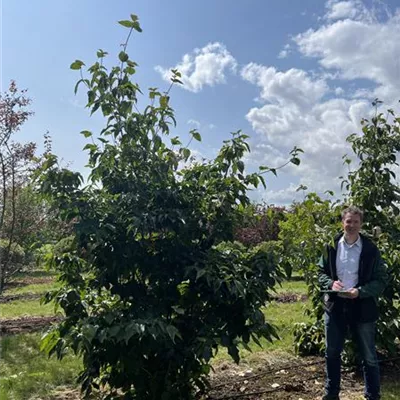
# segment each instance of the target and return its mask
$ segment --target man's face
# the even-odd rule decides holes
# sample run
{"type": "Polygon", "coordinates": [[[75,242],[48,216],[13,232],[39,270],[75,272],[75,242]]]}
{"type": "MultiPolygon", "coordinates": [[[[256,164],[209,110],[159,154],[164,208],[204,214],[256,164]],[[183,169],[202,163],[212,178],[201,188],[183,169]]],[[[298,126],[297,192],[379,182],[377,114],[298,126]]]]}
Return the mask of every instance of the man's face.
{"type": "Polygon", "coordinates": [[[361,222],[360,215],[356,214],[346,213],[343,218],[342,220],[342,224],[344,232],[349,235],[354,235],[358,234],[361,228],[361,222]]]}

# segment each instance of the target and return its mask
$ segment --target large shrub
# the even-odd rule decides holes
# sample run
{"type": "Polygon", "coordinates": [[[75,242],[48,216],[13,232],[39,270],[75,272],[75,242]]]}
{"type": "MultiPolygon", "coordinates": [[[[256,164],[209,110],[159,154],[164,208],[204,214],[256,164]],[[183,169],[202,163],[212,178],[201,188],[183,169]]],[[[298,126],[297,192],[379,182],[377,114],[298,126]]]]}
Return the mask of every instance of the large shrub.
{"type": "MultiPolygon", "coordinates": [[[[150,104],[140,112],[138,104],[139,86],[131,81],[137,65],[127,56],[126,43],[119,55],[120,65],[109,70],[104,65],[105,51],[97,52],[99,60],[88,69],[91,76],[78,82],[87,86],[88,106],[92,113],[100,110],[108,122],[97,138],[90,131],[83,131],[84,136],[94,140],[85,147],[89,152],[90,183],[84,187],[80,175],[58,167],[56,158],[49,155],[42,181],[42,191],[52,197],[64,220],[74,220],[75,248],[56,257],[54,261],[61,273],[62,288],[46,297],[49,302],[53,298],[64,310],[66,319],[43,339],[43,348],[62,357],[69,347],[83,356],[84,369],[79,378],[86,395],[100,386],[109,392],[108,399],[115,398],[116,389],[128,399],[192,399],[196,388],[202,390],[206,387],[211,360],[219,346],[225,346],[235,361],[239,361],[238,345],[263,337],[270,340],[277,335],[260,310],[270,298],[269,291],[277,279],[276,263],[273,254],[261,246],[248,250],[240,244],[233,242],[233,222],[237,204],[248,205],[247,189],[264,182],[260,173],[245,174],[242,158],[249,149],[245,135],[238,132],[225,142],[215,160],[189,163],[190,150],[182,145],[178,137],[167,138],[175,121],[169,95],[150,88],[150,104]]],[[[120,23],[130,29],[129,35],[140,28],[136,15],[120,23]]],[[[83,62],[77,60],[70,67],[83,71],[83,62]]],[[[173,83],[179,83],[179,72],[173,71],[173,83]]],[[[191,131],[192,139],[200,140],[199,132],[191,131]]]]}

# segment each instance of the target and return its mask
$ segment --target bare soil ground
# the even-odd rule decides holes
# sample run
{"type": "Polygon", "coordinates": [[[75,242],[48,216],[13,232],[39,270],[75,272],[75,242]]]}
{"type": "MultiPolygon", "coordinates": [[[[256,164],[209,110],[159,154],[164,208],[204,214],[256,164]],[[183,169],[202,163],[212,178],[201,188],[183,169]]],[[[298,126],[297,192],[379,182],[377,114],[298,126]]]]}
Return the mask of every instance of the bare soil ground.
{"type": "Polygon", "coordinates": [[[58,316],[43,316],[39,317],[24,317],[4,320],[0,320],[0,336],[7,335],[17,334],[22,333],[27,333],[36,331],[41,330],[47,327],[52,323],[58,322],[61,318],[58,316]]]}
{"type": "Polygon", "coordinates": [[[54,282],[54,277],[52,276],[28,276],[30,277],[20,278],[19,278],[6,284],[6,289],[10,289],[17,288],[33,284],[44,284],[52,282],[54,282]]]}
{"type": "MultiPolygon", "coordinates": [[[[266,365],[260,365],[254,369],[250,369],[227,362],[223,362],[217,366],[211,377],[211,390],[207,395],[199,396],[198,400],[226,400],[230,399],[257,400],[316,400],[322,398],[324,383],[324,359],[315,357],[305,359],[294,359],[289,363],[285,362],[266,365]]],[[[345,372],[343,376],[342,385],[341,400],[363,400],[363,380],[361,375],[353,373],[345,372]]],[[[79,389],[61,388],[51,396],[51,400],[81,400],[79,389]]],[[[387,381],[397,381],[400,366],[388,363],[382,366],[383,383],[387,381]]]]}
{"type": "MultiPolygon", "coordinates": [[[[247,400],[273,399],[286,400],[315,400],[323,397],[325,376],[324,365],[324,359],[319,357],[308,357],[300,359],[295,359],[290,362],[275,362],[269,365],[261,364],[254,369],[247,369],[227,363],[223,363],[217,367],[211,378],[212,389],[206,398],[210,400],[242,399],[247,400]]],[[[363,390],[364,386],[362,374],[358,372],[343,371],[342,378],[342,385],[341,400],[354,400],[363,399],[363,390]]],[[[382,383],[389,382],[397,382],[400,375],[400,364],[398,360],[385,362],[381,364],[382,383]]]]}
{"type": "Polygon", "coordinates": [[[303,302],[307,300],[308,298],[309,297],[305,294],[299,294],[288,292],[286,293],[280,293],[272,297],[272,301],[273,300],[280,303],[292,303],[300,301],[303,302]]]}
{"type": "Polygon", "coordinates": [[[21,293],[23,294],[6,295],[0,296],[0,304],[3,304],[15,301],[25,300],[37,300],[41,298],[43,294],[37,293],[21,293]]]}

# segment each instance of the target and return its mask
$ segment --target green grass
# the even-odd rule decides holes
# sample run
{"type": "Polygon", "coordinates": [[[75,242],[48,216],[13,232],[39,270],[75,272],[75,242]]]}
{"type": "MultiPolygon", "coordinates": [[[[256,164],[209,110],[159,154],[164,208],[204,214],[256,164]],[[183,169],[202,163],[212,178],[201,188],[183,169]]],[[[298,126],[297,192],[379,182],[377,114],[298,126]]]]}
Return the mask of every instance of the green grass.
{"type": "Polygon", "coordinates": [[[6,288],[3,293],[5,296],[10,295],[19,294],[32,293],[39,294],[43,294],[54,289],[57,289],[60,285],[59,283],[54,281],[55,282],[41,283],[35,283],[27,285],[11,288],[6,288]]]}
{"type": "MultiPolygon", "coordinates": [[[[261,347],[252,341],[249,344],[251,352],[243,348],[240,349],[240,356],[244,363],[250,363],[265,355],[274,353],[286,359],[294,357],[293,344],[293,332],[294,324],[298,322],[306,322],[308,317],[304,315],[304,310],[308,303],[297,302],[293,303],[281,303],[273,302],[263,309],[267,321],[275,326],[280,338],[279,340],[274,340],[270,342],[265,339],[260,339],[261,347]]],[[[221,349],[217,354],[215,362],[219,362],[223,360],[232,360],[225,349],[221,349]]]]}
{"type": "Polygon", "coordinates": [[[26,316],[46,316],[55,314],[54,309],[54,304],[49,304],[41,305],[39,300],[29,300],[25,301],[21,300],[22,301],[16,301],[3,304],[0,305],[0,318],[14,318],[26,316]]]}
{"type": "Polygon", "coordinates": [[[37,278],[54,277],[54,279],[57,275],[57,272],[53,271],[49,271],[43,268],[38,267],[38,268],[31,269],[17,274],[16,273],[15,278],[16,280],[20,279],[31,278],[37,278]]]}
{"type": "Polygon", "coordinates": [[[1,339],[0,376],[0,400],[25,400],[34,398],[46,400],[51,398],[51,393],[56,387],[64,385],[75,386],[75,378],[82,365],[80,358],[70,355],[66,356],[61,362],[54,358],[49,358],[43,353],[39,351],[40,334],[27,334],[23,335],[7,336],[1,339]]]}
{"type": "Polygon", "coordinates": [[[382,384],[382,400],[398,400],[400,397],[400,382],[387,382],[383,381],[382,384]]]}
{"type": "Polygon", "coordinates": [[[307,292],[307,285],[305,281],[300,279],[293,279],[291,280],[287,280],[283,281],[281,285],[277,285],[276,284],[275,289],[277,293],[287,293],[306,294],[307,292]]]}

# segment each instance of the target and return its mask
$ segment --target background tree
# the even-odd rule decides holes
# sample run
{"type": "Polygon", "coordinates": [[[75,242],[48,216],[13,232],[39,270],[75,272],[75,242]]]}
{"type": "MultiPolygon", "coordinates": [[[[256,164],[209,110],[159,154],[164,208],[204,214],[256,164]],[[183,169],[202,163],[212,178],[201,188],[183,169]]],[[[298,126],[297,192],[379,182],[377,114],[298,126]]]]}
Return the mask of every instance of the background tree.
{"type": "Polygon", "coordinates": [[[0,237],[1,241],[0,258],[0,294],[7,279],[20,268],[20,264],[15,262],[14,251],[18,244],[15,240],[15,235],[17,208],[16,204],[18,193],[21,187],[24,174],[24,170],[34,154],[36,144],[30,143],[24,145],[12,143],[11,140],[14,134],[16,134],[32,113],[28,108],[30,104],[30,99],[26,97],[26,91],[19,91],[14,81],[12,81],[7,92],[0,94],[0,208],[0,237]]]}
{"type": "Polygon", "coordinates": [[[260,204],[250,204],[248,207],[238,207],[238,215],[235,228],[234,239],[247,246],[254,246],[269,241],[277,241],[279,233],[279,223],[285,219],[286,211],[284,207],[276,207],[272,205],[269,206],[260,204]]]}
{"type": "Polygon", "coordinates": [[[390,284],[379,303],[380,317],[377,325],[378,335],[377,340],[380,348],[392,355],[398,351],[397,342],[400,337],[399,301],[400,297],[400,227],[399,210],[400,190],[395,178],[398,165],[397,159],[400,148],[400,119],[391,108],[385,114],[379,111],[380,101],[376,99],[373,103],[375,114],[370,120],[366,119],[361,120],[363,135],[349,135],[348,140],[359,161],[358,168],[348,174],[348,178],[344,183],[347,190],[349,201],[362,207],[365,211],[364,227],[371,235],[377,226],[383,235],[378,235],[375,239],[389,271],[390,284]]]}
{"type": "MultiPolygon", "coordinates": [[[[362,134],[352,134],[347,138],[358,160],[356,168],[350,171],[347,178],[343,181],[343,185],[347,192],[344,204],[355,204],[365,211],[363,228],[364,234],[375,240],[389,271],[390,284],[379,302],[380,316],[377,325],[377,344],[380,351],[387,354],[396,354],[398,350],[397,342],[400,337],[399,302],[400,284],[400,249],[399,190],[396,180],[397,155],[400,148],[400,118],[396,116],[393,110],[388,110],[386,117],[376,109],[380,102],[376,100],[373,104],[376,108],[375,116],[370,120],[362,119],[362,134]],[[379,236],[374,237],[373,233],[378,231],[377,226],[383,233],[379,236]]],[[[313,309],[311,313],[314,317],[311,323],[298,325],[295,333],[296,337],[297,349],[303,354],[322,353],[324,349],[322,313],[320,300],[321,296],[318,291],[314,291],[312,295],[313,309]]],[[[347,360],[354,363],[354,349],[350,346],[346,346],[347,360]]],[[[326,228],[329,224],[320,228],[321,236],[328,238],[330,234],[326,236],[326,228]]],[[[315,280],[310,280],[310,287],[316,285],[315,280]]],[[[344,162],[351,165],[350,159],[346,157],[344,162]]]]}

